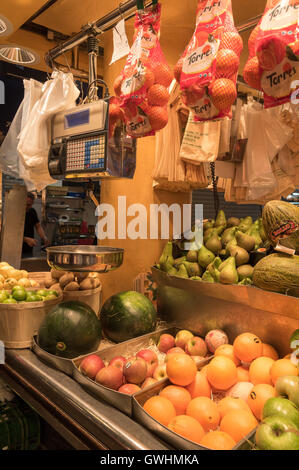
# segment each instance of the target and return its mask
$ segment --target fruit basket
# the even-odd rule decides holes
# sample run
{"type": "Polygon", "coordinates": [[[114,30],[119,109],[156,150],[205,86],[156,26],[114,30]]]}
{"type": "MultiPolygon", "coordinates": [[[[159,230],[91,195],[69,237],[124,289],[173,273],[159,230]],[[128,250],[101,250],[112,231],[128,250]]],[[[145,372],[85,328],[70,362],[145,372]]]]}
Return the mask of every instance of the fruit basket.
{"type": "MultiPolygon", "coordinates": [[[[163,367],[163,363],[165,355],[162,352],[160,355],[156,345],[162,333],[174,335],[181,329],[174,326],[170,326],[167,328],[163,328],[159,329],[154,332],[132,339],[93,353],[101,358],[104,363],[109,363],[112,359],[120,356],[126,358],[131,357],[144,348],[149,348],[158,352],[159,364],[163,367]]],[[[90,354],[74,359],[73,377],[79,384],[89,392],[102,400],[104,400],[121,411],[130,416],[132,415],[132,398],[135,394],[129,395],[106,387],[96,382],[83,374],[80,370],[80,364],[90,354]]],[[[212,355],[210,357],[202,359],[196,366],[198,367],[205,365],[212,355]]],[[[162,378],[158,381],[164,382],[166,378],[162,378]]],[[[161,378],[163,375],[163,369],[161,369],[161,378]]]]}

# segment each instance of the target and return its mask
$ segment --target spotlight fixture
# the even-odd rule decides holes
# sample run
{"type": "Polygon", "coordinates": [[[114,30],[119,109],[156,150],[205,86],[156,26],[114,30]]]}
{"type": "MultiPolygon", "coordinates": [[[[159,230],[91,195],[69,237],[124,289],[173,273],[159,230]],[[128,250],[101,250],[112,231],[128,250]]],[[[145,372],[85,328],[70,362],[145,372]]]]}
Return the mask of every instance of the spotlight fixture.
{"type": "Polygon", "coordinates": [[[32,65],[38,61],[38,57],[36,53],[31,50],[25,48],[21,46],[13,45],[0,45],[0,59],[14,64],[25,65],[32,65]]]}
{"type": "Polygon", "coordinates": [[[5,36],[10,35],[13,31],[13,27],[11,23],[7,18],[2,15],[0,15],[0,36],[5,36]]]}

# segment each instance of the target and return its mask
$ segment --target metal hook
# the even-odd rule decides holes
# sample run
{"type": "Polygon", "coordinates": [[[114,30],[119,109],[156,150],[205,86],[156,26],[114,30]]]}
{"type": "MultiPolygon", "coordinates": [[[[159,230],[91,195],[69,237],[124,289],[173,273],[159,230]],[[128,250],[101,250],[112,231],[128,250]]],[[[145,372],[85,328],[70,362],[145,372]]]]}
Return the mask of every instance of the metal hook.
{"type": "Polygon", "coordinates": [[[71,70],[69,63],[66,56],[64,52],[63,51],[63,55],[65,59],[66,64],[69,70],[69,73],[72,73],[71,70]]]}

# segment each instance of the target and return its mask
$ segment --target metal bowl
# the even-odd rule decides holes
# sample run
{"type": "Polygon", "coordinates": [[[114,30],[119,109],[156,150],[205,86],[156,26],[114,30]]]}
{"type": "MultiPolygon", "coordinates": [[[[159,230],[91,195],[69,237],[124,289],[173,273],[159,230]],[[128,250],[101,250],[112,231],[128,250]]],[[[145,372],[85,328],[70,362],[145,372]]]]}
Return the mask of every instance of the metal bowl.
{"type": "Polygon", "coordinates": [[[56,269],[60,270],[80,272],[85,271],[103,273],[114,270],[121,266],[123,262],[124,250],[120,248],[93,246],[79,246],[68,245],[64,246],[55,246],[46,248],[47,254],[47,260],[50,267],[56,269]]]}

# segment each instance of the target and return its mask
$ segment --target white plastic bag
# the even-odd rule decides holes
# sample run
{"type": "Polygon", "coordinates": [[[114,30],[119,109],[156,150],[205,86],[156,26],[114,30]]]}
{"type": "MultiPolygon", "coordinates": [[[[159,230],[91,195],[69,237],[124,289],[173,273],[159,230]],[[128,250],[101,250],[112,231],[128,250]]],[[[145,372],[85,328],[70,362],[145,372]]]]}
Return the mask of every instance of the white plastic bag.
{"type": "Polygon", "coordinates": [[[18,148],[25,169],[29,171],[30,178],[35,186],[35,189],[39,191],[55,181],[49,176],[48,165],[48,155],[50,144],[50,129],[51,119],[56,113],[73,107],[80,93],[74,83],[72,74],[66,74],[56,70],[52,75],[50,80],[43,85],[41,97],[31,110],[29,118],[24,128],[21,133],[18,148]]]}

